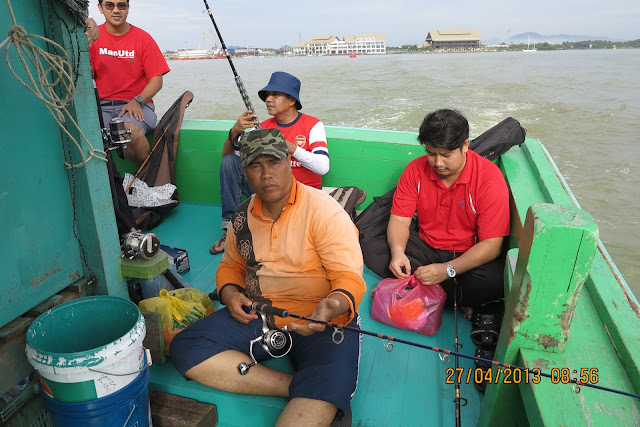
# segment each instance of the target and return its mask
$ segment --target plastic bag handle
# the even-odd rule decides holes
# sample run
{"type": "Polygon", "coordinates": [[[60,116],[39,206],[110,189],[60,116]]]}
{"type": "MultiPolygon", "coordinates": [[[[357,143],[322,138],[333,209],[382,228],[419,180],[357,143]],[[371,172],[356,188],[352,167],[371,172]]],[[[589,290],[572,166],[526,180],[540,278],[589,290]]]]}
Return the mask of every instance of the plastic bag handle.
{"type": "Polygon", "coordinates": [[[183,308],[183,302],[180,298],[170,295],[166,289],[161,289],[159,292],[159,297],[167,299],[172,303],[170,309],[172,317],[181,324],[183,324],[184,318],[183,313],[179,310],[183,308]]]}

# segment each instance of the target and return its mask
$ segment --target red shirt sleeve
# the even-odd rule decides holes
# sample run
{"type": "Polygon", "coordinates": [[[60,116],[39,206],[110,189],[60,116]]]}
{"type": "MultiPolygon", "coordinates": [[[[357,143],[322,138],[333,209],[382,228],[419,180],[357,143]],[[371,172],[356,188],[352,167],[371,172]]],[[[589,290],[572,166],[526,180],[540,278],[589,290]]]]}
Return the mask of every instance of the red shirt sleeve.
{"type": "Polygon", "coordinates": [[[422,156],[411,161],[404,170],[398,182],[398,185],[394,194],[393,202],[391,210],[392,214],[403,217],[413,217],[417,209],[419,190],[422,174],[421,172],[424,168],[424,164],[426,160],[426,156],[422,156]]]}

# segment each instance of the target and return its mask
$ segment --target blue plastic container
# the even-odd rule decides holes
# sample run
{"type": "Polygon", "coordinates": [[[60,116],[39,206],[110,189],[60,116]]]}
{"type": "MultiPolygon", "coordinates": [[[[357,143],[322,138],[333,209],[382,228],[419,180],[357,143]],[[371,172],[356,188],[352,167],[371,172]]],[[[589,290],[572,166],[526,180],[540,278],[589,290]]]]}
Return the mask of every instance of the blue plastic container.
{"type": "Polygon", "coordinates": [[[88,427],[92,426],[119,427],[142,427],[151,425],[151,416],[149,402],[148,384],[150,375],[148,366],[139,374],[135,380],[120,390],[104,397],[89,401],[73,403],[57,401],[41,391],[44,407],[48,412],[55,427],[88,427]]]}

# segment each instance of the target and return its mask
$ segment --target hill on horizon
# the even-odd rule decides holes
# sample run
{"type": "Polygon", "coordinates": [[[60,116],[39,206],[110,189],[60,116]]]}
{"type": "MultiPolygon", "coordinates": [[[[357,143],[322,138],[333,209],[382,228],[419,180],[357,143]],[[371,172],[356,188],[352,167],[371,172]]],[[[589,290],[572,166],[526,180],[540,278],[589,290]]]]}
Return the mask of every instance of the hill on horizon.
{"type": "Polygon", "coordinates": [[[568,34],[545,35],[534,32],[527,32],[515,35],[505,40],[494,38],[483,40],[483,44],[487,45],[504,43],[509,44],[527,43],[528,38],[533,45],[534,42],[538,44],[546,42],[552,44],[560,44],[564,42],[574,42],[591,40],[622,41],[620,40],[611,38],[607,36],[572,35],[568,34]]]}

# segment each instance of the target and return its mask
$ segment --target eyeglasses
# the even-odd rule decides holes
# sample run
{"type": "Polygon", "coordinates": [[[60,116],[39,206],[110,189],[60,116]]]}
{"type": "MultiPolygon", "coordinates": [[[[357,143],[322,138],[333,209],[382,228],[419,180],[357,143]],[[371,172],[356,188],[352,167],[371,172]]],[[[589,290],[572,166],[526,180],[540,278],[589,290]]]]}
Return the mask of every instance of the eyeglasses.
{"type": "Polygon", "coordinates": [[[124,2],[115,3],[111,2],[106,2],[101,5],[105,8],[110,11],[114,9],[114,7],[116,7],[120,10],[125,10],[129,7],[128,3],[124,2]]]}

